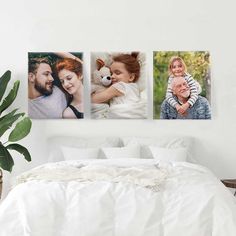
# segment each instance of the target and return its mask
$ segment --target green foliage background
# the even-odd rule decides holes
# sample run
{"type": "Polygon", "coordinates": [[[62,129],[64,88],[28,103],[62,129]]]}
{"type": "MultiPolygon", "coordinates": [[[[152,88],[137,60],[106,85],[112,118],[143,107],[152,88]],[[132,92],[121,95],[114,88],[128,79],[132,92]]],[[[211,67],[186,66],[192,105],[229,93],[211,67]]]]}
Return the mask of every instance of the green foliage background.
{"type": "Polygon", "coordinates": [[[209,52],[205,51],[186,52],[176,51],[162,51],[158,52],[153,52],[153,74],[154,78],[153,85],[153,105],[154,119],[160,119],[160,108],[162,103],[165,98],[167,86],[168,78],[169,77],[168,70],[169,61],[172,56],[177,56],[181,57],[184,61],[187,67],[187,72],[193,76],[193,78],[199,82],[202,88],[201,96],[203,96],[207,98],[210,103],[210,79],[211,81],[210,69],[209,52]]]}
{"type": "MultiPolygon", "coordinates": [[[[28,57],[29,59],[36,58],[47,58],[49,61],[51,65],[51,66],[55,66],[54,65],[58,59],[60,59],[62,58],[53,53],[49,52],[30,52],[28,53],[28,57]]],[[[81,59],[82,59],[82,53],[80,52],[72,52],[70,53],[77,57],[81,59]]]]}

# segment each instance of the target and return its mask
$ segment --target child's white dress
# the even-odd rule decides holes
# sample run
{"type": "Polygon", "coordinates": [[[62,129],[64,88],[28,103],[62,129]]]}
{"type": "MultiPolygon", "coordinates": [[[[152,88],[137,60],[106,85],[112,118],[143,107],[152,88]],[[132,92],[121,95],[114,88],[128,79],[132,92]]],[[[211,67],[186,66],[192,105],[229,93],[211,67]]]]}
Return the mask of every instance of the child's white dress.
{"type": "Polygon", "coordinates": [[[123,95],[117,97],[113,97],[110,101],[110,107],[109,112],[107,118],[110,119],[146,119],[147,117],[147,104],[146,100],[143,100],[140,95],[140,91],[138,85],[135,83],[129,83],[119,82],[112,85],[112,86],[123,94],[123,95]]]}
{"type": "Polygon", "coordinates": [[[99,119],[146,119],[147,117],[147,104],[146,100],[142,99],[140,95],[140,91],[138,85],[135,83],[131,83],[117,82],[117,83],[110,85],[112,86],[124,95],[113,97],[110,101],[110,106],[108,106],[108,104],[93,104],[92,109],[92,118],[99,119]],[[105,105],[108,107],[104,108],[105,105]]]}
{"type": "Polygon", "coordinates": [[[122,82],[119,82],[112,84],[112,88],[113,87],[123,94],[123,95],[115,97],[113,97],[110,101],[110,106],[119,104],[123,104],[138,103],[140,100],[140,93],[138,85],[135,83],[128,83],[122,82]]]}

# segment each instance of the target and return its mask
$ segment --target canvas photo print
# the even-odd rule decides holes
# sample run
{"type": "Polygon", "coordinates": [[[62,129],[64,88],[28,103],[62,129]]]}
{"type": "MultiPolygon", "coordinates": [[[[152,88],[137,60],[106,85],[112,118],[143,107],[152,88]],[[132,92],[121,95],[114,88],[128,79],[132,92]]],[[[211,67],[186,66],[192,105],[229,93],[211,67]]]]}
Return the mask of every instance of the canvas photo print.
{"type": "Polygon", "coordinates": [[[154,79],[153,84],[153,113],[154,119],[211,119],[211,84],[210,61],[210,55],[208,51],[158,51],[153,53],[153,75],[154,79]]]}
{"type": "Polygon", "coordinates": [[[90,90],[91,98],[91,119],[147,119],[147,101],[146,78],[146,67],[145,69],[146,59],[145,54],[140,52],[93,52],[91,55],[91,92],[90,90]]]}
{"type": "Polygon", "coordinates": [[[84,91],[83,82],[83,61],[81,52],[72,53],[66,52],[53,52],[48,53],[42,52],[29,52],[28,55],[28,114],[30,118],[37,119],[83,119],[84,115],[84,110],[83,95],[84,91]]]}

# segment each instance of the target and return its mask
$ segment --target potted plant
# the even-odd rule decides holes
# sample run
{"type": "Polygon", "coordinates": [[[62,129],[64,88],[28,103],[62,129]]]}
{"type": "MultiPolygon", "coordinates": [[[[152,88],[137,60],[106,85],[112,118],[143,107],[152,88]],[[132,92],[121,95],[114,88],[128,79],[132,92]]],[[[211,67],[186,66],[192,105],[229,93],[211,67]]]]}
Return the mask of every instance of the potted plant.
{"type": "MultiPolygon", "coordinates": [[[[16,151],[24,156],[27,161],[31,161],[31,156],[28,150],[23,146],[15,142],[20,140],[29,134],[31,127],[31,120],[25,116],[25,113],[19,112],[18,113],[18,109],[15,109],[7,113],[6,114],[6,109],[10,107],[17,95],[20,83],[20,80],[15,81],[13,87],[9,92],[7,96],[3,99],[8,83],[11,78],[11,72],[7,70],[0,79],[0,176],[2,176],[2,169],[11,172],[14,165],[14,161],[11,155],[12,150],[16,151]],[[9,135],[6,135],[5,131],[9,131],[9,135]]],[[[0,187],[0,197],[1,195],[1,185],[0,187]]],[[[2,180],[0,178],[0,185],[2,180]]]]}

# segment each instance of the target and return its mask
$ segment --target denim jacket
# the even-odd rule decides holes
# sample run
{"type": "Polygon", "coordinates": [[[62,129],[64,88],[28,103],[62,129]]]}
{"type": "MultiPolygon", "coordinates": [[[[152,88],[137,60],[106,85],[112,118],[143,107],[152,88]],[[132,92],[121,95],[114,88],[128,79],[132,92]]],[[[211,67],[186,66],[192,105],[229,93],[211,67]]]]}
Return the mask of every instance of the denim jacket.
{"type": "MultiPolygon", "coordinates": [[[[211,119],[211,115],[210,106],[208,101],[205,97],[199,96],[198,97],[198,98],[194,105],[191,107],[187,109],[187,115],[185,116],[181,116],[174,107],[171,106],[166,100],[166,98],[163,102],[161,106],[161,113],[160,118],[163,119],[211,119]]],[[[175,96],[175,98],[177,102],[177,98],[175,96]]]]}

